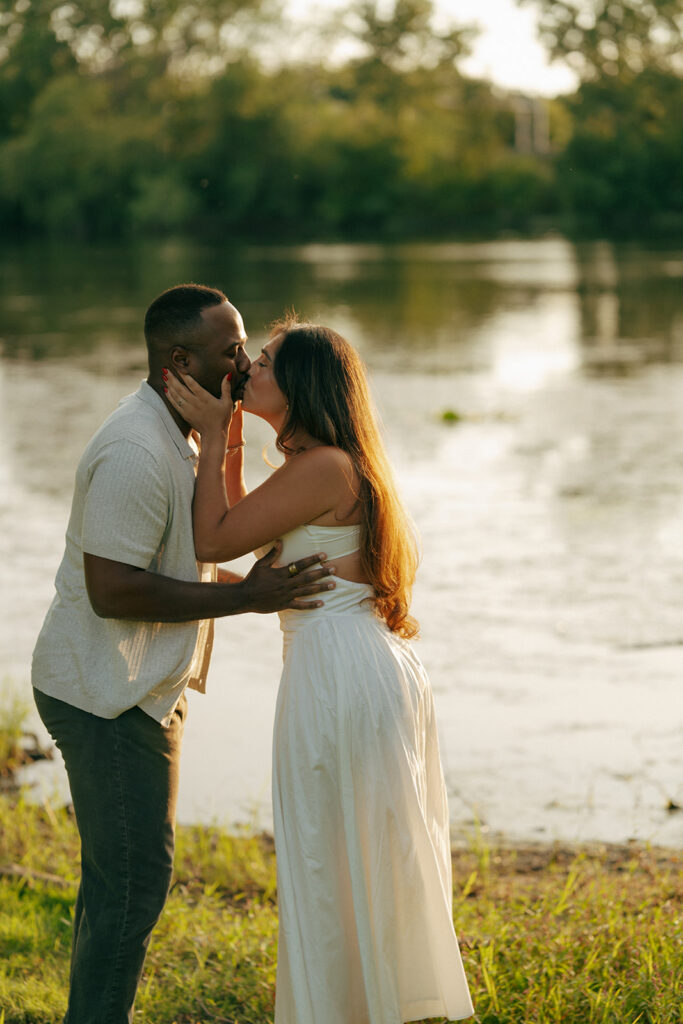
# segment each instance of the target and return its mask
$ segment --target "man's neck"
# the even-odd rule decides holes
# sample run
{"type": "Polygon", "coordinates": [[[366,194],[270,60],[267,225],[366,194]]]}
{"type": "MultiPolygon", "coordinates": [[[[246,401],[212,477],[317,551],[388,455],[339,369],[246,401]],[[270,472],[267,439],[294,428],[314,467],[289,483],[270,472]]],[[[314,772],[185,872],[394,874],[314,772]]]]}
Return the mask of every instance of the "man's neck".
{"type": "Polygon", "coordinates": [[[187,423],[176,409],[172,406],[164,392],[164,385],[161,376],[157,379],[150,373],[147,379],[148,385],[157,393],[164,403],[168,410],[172,418],[185,438],[188,439],[192,430],[191,426],[187,423]]]}

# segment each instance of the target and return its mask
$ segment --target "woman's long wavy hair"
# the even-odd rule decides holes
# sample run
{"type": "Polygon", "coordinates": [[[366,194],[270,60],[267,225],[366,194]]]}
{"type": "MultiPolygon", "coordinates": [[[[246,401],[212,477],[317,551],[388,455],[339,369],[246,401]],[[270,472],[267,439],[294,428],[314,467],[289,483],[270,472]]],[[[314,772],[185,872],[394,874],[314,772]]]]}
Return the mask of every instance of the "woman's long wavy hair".
{"type": "Polygon", "coordinates": [[[272,325],[270,338],[283,337],[273,364],[274,376],[288,403],[288,414],[275,442],[278,450],[289,455],[296,450],[287,445],[300,429],[327,445],[338,447],[349,455],[360,479],[359,503],[362,509],[361,563],[376,594],[375,609],[391,630],[406,638],[417,635],[419,623],[409,615],[410,598],[418,562],[418,549],[416,533],[401,505],[391,469],[380,434],[363,363],[355,349],[341,336],[327,327],[300,322],[292,315],[272,325]]]}

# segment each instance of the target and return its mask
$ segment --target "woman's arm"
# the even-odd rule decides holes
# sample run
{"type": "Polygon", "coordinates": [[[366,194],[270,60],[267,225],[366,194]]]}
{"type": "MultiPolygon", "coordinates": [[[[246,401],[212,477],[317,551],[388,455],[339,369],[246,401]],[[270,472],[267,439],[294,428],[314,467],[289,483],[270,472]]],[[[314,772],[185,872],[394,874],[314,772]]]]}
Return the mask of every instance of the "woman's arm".
{"type": "Polygon", "coordinates": [[[322,446],[294,456],[258,487],[249,493],[233,507],[229,506],[224,482],[225,462],[226,457],[217,439],[204,439],[198,468],[193,510],[193,518],[196,554],[201,561],[228,561],[264,545],[302,524],[309,522],[337,506],[345,496],[353,501],[348,458],[337,449],[322,446]]]}
{"type": "Polygon", "coordinates": [[[249,552],[347,502],[351,504],[355,500],[351,462],[347,455],[338,449],[321,446],[292,457],[263,483],[232,506],[226,487],[226,462],[235,456],[226,456],[229,416],[232,411],[232,402],[226,387],[220,401],[206,392],[191,377],[183,376],[183,384],[169,380],[168,396],[173,405],[182,397],[182,415],[201,433],[202,441],[193,506],[193,518],[196,555],[202,561],[228,561],[249,552]]]}
{"type": "Polygon", "coordinates": [[[225,466],[225,481],[228,504],[232,509],[247,493],[247,489],[244,476],[244,448],[245,442],[243,428],[243,413],[241,403],[234,408],[228,432],[225,466]]]}

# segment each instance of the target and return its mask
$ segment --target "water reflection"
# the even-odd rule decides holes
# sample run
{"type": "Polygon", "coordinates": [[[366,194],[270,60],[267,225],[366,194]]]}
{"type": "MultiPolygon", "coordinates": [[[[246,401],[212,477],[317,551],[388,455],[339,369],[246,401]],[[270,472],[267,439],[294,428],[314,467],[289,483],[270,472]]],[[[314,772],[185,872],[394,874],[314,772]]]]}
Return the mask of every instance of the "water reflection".
{"type": "MultiPolygon", "coordinates": [[[[549,362],[563,372],[580,365],[575,347],[579,343],[588,361],[595,350],[637,349],[643,357],[637,362],[677,360],[681,354],[681,251],[597,243],[575,245],[554,239],[442,245],[256,247],[213,249],[187,243],[151,243],[83,251],[80,247],[37,245],[6,249],[0,260],[0,302],[4,357],[38,359],[97,353],[105,360],[109,350],[140,349],[142,312],[156,293],[181,280],[201,281],[223,287],[242,310],[250,332],[257,337],[285,308],[294,307],[310,319],[326,320],[347,331],[371,361],[399,361],[405,368],[423,365],[427,356],[433,371],[487,369],[502,356],[491,349],[491,337],[509,324],[530,341],[519,360],[529,363],[531,350],[555,350],[549,362]],[[572,333],[569,349],[562,339],[572,333]]],[[[526,367],[531,379],[539,374],[526,367]]]]}
{"type": "Polygon", "coordinates": [[[576,246],[576,257],[579,270],[578,293],[580,297],[582,341],[587,350],[625,350],[624,365],[648,362],[667,362],[681,359],[681,310],[680,281],[683,271],[680,255],[676,250],[659,251],[630,245],[618,247],[602,242],[576,246]]]}

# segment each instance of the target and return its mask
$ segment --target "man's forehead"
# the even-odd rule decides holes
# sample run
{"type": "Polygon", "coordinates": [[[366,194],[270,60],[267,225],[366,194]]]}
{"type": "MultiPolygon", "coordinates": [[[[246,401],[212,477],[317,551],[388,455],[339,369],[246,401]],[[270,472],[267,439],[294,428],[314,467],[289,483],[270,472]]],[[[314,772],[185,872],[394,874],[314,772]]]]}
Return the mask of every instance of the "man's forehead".
{"type": "Polygon", "coordinates": [[[241,314],[237,308],[228,299],[221,305],[227,307],[231,316],[234,320],[238,328],[240,335],[246,337],[243,319],[241,314]]]}
{"type": "Polygon", "coordinates": [[[246,341],[247,337],[242,317],[238,310],[233,304],[227,300],[217,305],[206,307],[202,310],[202,318],[206,323],[219,328],[222,334],[227,327],[242,342],[246,341]]]}
{"type": "Polygon", "coordinates": [[[230,304],[234,314],[239,331],[241,339],[245,341],[247,337],[245,328],[242,316],[237,308],[230,304]]]}

